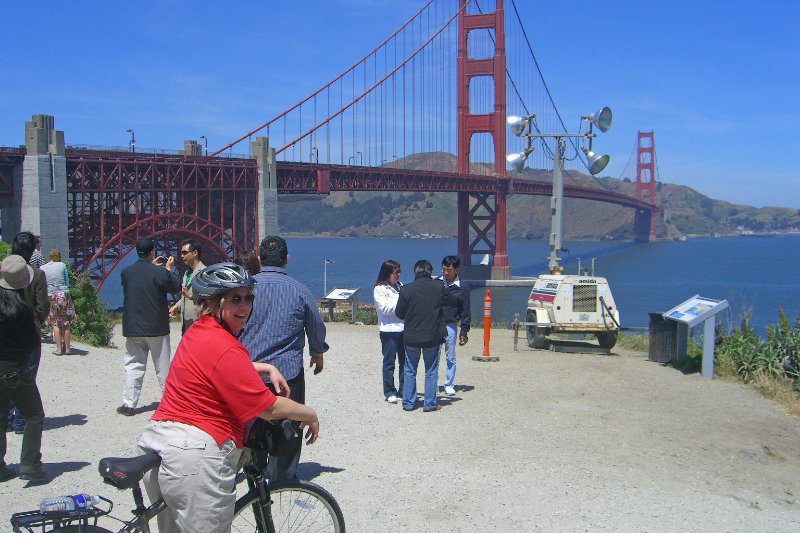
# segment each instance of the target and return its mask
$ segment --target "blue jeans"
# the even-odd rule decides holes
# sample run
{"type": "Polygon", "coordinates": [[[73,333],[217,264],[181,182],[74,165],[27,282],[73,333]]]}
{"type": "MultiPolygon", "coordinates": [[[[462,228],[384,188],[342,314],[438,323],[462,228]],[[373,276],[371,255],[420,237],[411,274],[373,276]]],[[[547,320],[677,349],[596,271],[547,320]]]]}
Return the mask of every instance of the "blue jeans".
{"type": "Polygon", "coordinates": [[[456,347],[458,339],[458,323],[446,323],[447,332],[447,336],[445,340],[446,376],[444,387],[453,387],[456,370],[456,347]]]}
{"type": "MultiPolygon", "coordinates": [[[[8,416],[8,425],[7,427],[14,431],[23,431],[26,423],[26,418],[13,402],[9,403],[8,416]]],[[[31,354],[28,363],[28,369],[31,377],[35,382],[41,358],[41,342],[31,354]]]]}
{"type": "Polygon", "coordinates": [[[403,341],[403,331],[399,332],[379,332],[379,336],[381,341],[383,358],[382,372],[383,378],[383,391],[385,398],[392,396],[402,395],[404,380],[405,349],[403,341]],[[394,387],[394,379],[395,359],[397,359],[398,377],[398,388],[394,387]]]}
{"type": "Polygon", "coordinates": [[[414,408],[416,400],[416,377],[420,354],[424,360],[425,376],[424,409],[434,409],[437,404],[436,397],[440,351],[441,345],[430,347],[422,347],[405,345],[406,357],[404,370],[403,409],[409,410],[414,408]]]}

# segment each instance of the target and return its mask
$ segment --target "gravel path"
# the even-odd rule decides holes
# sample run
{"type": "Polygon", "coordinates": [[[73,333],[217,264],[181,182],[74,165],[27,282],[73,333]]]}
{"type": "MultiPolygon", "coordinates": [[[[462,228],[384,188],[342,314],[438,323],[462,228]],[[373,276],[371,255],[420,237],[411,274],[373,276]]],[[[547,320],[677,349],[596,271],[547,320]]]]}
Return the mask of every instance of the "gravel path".
{"type": "MultiPolygon", "coordinates": [[[[307,375],[307,398],[319,411],[322,430],[318,443],[304,450],[300,475],[329,489],[341,504],[350,532],[497,531],[797,531],[800,527],[800,424],[744,386],[716,380],[709,382],[648,361],[644,355],[617,349],[609,356],[532,351],[520,340],[520,352],[512,352],[512,333],[507,330],[493,330],[492,354],[501,357],[497,363],[473,362],[470,357],[481,353],[481,330],[476,330],[469,345],[459,349],[458,393],[454,398],[440,397],[443,409],[437,413],[407,412],[382,400],[379,344],[376,326],[329,325],[330,350],[322,375],[307,375]]],[[[135,454],[135,441],[159,397],[154,371],[147,371],[139,414],[129,419],[116,414],[122,383],[121,350],[90,348],[75,343],[80,355],[56,357],[46,343],[39,378],[47,415],[43,444],[45,468],[56,477],[45,486],[30,486],[18,479],[0,484],[0,531],[10,531],[9,514],[34,508],[42,497],[79,492],[100,493],[117,501],[116,516],[124,517],[132,506],[129,496],[102,484],[95,465],[101,457],[135,454]]],[[[18,460],[20,436],[10,434],[7,460],[14,465],[18,460]]],[[[114,343],[125,345],[117,328],[114,343]]],[[[173,327],[173,347],[179,337],[173,327]]]]}

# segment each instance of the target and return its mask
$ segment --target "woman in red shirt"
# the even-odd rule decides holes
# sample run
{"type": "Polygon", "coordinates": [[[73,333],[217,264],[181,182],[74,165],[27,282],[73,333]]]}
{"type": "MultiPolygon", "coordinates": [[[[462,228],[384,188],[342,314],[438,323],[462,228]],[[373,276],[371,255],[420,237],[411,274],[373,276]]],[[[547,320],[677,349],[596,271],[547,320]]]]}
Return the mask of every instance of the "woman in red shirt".
{"type": "Polygon", "coordinates": [[[137,442],[145,452],[154,451],[162,457],[160,468],[152,470],[144,484],[152,501],[163,496],[169,511],[158,515],[159,531],[230,531],[235,502],[235,477],[239,467],[246,423],[257,416],[267,420],[286,418],[300,421],[308,444],[315,442],[320,427],[314,409],[281,396],[276,397],[264,384],[258,373],[268,374],[281,395],[288,395],[285,380],[273,365],[251,362],[247,351],[234,335],[246,325],[253,301],[252,288],[254,281],[246,269],[233,263],[218,263],[198,272],[192,279],[192,291],[201,308],[201,316],[183,336],[173,357],[160,404],[137,442]]]}

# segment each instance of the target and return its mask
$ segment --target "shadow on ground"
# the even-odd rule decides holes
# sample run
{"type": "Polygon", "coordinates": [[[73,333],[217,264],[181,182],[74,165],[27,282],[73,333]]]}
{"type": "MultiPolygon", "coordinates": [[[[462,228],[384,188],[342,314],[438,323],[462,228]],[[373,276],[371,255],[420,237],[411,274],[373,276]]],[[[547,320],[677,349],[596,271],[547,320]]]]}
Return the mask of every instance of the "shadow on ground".
{"type": "Polygon", "coordinates": [[[73,414],[64,416],[50,417],[46,416],[43,425],[43,430],[52,430],[70,426],[79,426],[87,424],[87,416],[84,414],[73,414]]]}
{"type": "Polygon", "coordinates": [[[300,479],[311,480],[323,473],[338,473],[345,470],[342,468],[319,465],[321,464],[314,462],[303,462],[298,465],[297,475],[300,479]]]}

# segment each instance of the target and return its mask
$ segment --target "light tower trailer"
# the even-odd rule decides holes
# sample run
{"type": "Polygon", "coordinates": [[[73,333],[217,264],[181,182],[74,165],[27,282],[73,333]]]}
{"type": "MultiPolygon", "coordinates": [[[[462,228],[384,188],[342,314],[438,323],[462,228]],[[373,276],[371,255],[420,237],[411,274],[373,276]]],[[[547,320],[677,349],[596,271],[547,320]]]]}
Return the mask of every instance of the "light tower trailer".
{"type": "Polygon", "coordinates": [[[592,276],[551,274],[544,274],[537,278],[529,296],[526,317],[526,329],[528,346],[537,349],[545,349],[547,336],[556,333],[594,334],[601,348],[610,349],[616,344],[619,328],[619,314],[606,278],[592,276]]]}

